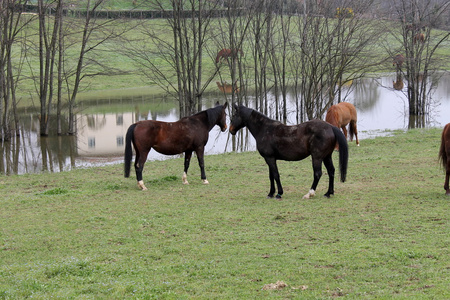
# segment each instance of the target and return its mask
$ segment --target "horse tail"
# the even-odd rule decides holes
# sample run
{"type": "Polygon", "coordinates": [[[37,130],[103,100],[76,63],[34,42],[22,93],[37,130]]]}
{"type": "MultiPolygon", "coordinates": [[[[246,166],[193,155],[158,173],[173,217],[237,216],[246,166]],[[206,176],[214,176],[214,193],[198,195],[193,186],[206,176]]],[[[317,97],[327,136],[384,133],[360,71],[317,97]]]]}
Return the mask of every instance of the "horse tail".
{"type": "Polygon", "coordinates": [[[348,146],[347,141],[344,135],[338,127],[332,126],[333,131],[336,139],[339,146],[339,166],[340,172],[341,182],[345,182],[347,173],[348,161],[348,146]]]}
{"type": "Polygon", "coordinates": [[[355,132],[356,122],[352,120],[353,121],[350,121],[349,125],[349,129],[350,141],[352,141],[354,136],[355,136],[355,132]]]}
{"type": "Polygon", "coordinates": [[[440,150],[439,151],[439,160],[440,160],[442,164],[444,169],[446,169],[447,163],[447,159],[448,159],[445,147],[445,134],[447,130],[450,130],[450,125],[447,124],[444,128],[444,129],[442,133],[440,150]]]}
{"type": "Polygon", "coordinates": [[[125,149],[124,158],[124,175],[127,179],[130,175],[131,164],[132,158],[132,142],[134,138],[134,130],[136,126],[136,124],[132,124],[128,129],[126,135],[125,149]]]}

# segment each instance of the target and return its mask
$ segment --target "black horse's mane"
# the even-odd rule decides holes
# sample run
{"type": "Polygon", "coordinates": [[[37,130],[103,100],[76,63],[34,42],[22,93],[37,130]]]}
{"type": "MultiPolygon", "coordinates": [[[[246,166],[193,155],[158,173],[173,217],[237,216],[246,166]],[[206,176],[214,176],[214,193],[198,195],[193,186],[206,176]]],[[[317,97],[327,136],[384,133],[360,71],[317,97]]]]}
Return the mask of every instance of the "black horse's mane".
{"type": "Polygon", "coordinates": [[[216,123],[217,119],[221,116],[223,107],[223,105],[219,105],[212,108],[208,109],[202,112],[206,112],[207,115],[208,123],[210,126],[214,126],[216,123]]]}
{"type": "Polygon", "coordinates": [[[243,112],[242,115],[247,119],[251,117],[253,113],[253,117],[258,120],[264,122],[275,122],[279,123],[279,121],[274,120],[270,118],[264,114],[254,109],[243,106],[240,106],[239,110],[243,112]]]}

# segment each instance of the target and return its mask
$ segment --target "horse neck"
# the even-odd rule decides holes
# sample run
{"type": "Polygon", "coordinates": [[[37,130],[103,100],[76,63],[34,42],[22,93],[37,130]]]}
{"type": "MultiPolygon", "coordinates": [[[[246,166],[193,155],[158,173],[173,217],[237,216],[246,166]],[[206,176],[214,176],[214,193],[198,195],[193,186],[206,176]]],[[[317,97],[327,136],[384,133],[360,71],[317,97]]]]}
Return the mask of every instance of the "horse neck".
{"type": "Polygon", "coordinates": [[[279,122],[269,118],[263,114],[254,110],[253,109],[247,119],[247,123],[246,125],[249,130],[251,133],[255,138],[265,131],[261,130],[268,125],[270,125],[268,126],[279,122]]]}

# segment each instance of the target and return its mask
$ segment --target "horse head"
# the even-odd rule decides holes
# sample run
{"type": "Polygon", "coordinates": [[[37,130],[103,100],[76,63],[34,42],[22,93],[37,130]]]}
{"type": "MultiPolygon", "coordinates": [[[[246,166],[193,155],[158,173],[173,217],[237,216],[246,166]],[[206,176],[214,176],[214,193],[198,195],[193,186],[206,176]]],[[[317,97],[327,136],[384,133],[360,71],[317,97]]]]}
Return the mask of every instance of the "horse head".
{"type": "Polygon", "coordinates": [[[245,127],[250,114],[252,110],[241,105],[241,106],[234,104],[233,108],[233,114],[231,118],[230,126],[229,131],[232,135],[235,135],[241,128],[245,127]]]}
{"type": "Polygon", "coordinates": [[[221,107],[221,110],[216,121],[216,125],[218,125],[223,133],[227,128],[226,117],[226,109],[228,105],[228,102],[225,102],[225,104],[221,106],[218,101],[217,103],[216,101],[216,107],[221,107]]]}

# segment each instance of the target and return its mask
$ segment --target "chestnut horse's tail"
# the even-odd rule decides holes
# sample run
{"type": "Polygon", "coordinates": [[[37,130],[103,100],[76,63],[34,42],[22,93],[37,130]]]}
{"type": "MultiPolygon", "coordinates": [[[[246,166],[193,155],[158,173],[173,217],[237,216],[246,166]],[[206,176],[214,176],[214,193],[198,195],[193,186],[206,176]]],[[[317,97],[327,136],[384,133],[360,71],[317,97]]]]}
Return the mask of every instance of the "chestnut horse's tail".
{"type": "Polygon", "coordinates": [[[351,120],[349,124],[349,129],[350,141],[352,141],[354,136],[355,136],[356,130],[356,121],[352,120],[351,120]]]}
{"type": "Polygon", "coordinates": [[[338,127],[332,126],[333,131],[336,139],[339,146],[339,165],[341,182],[345,182],[347,173],[348,161],[348,146],[347,141],[344,135],[338,127]]]}
{"type": "Polygon", "coordinates": [[[131,164],[132,158],[132,142],[134,138],[134,130],[136,126],[136,124],[132,124],[128,129],[126,135],[125,147],[124,162],[124,175],[127,179],[130,175],[131,164]]]}
{"type": "Polygon", "coordinates": [[[439,159],[441,162],[445,170],[447,166],[447,161],[449,158],[447,157],[447,153],[445,147],[445,141],[446,133],[449,129],[450,131],[450,125],[447,124],[444,128],[443,132],[442,133],[440,150],[439,151],[439,159]]]}

